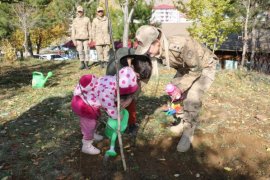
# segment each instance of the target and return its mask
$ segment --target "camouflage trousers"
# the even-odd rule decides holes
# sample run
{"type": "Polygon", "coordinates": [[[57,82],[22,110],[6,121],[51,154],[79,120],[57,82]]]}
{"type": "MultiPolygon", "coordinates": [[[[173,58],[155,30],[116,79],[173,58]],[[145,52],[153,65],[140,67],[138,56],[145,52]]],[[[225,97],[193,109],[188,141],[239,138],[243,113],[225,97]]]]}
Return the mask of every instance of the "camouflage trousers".
{"type": "Polygon", "coordinates": [[[89,40],[76,40],[77,45],[76,48],[78,52],[80,61],[89,61],[89,49],[88,44],[89,40]]]}
{"type": "Polygon", "coordinates": [[[103,61],[108,62],[109,58],[109,55],[110,45],[106,44],[104,45],[96,45],[97,57],[99,61],[103,61]]]}
{"type": "Polygon", "coordinates": [[[182,113],[181,118],[184,122],[188,122],[192,125],[196,125],[198,120],[199,113],[201,109],[202,103],[202,98],[205,93],[210,87],[214,80],[216,71],[216,66],[217,60],[213,59],[211,59],[212,63],[209,67],[203,69],[202,72],[201,76],[195,80],[189,89],[185,92],[184,93],[186,97],[183,102],[183,115],[182,113]]]}

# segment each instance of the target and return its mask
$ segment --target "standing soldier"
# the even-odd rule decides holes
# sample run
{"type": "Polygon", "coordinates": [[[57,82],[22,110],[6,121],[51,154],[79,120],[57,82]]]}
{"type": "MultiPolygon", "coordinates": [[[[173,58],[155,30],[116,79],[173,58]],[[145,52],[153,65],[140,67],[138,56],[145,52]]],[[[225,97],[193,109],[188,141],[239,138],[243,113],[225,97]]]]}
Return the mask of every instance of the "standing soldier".
{"type": "Polygon", "coordinates": [[[72,40],[79,54],[79,58],[81,63],[80,69],[88,69],[89,57],[89,49],[88,44],[90,43],[91,39],[91,23],[89,18],[84,16],[84,11],[82,6],[78,6],[77,9],[77,17],[73,20],[72,29],[72,40]]]}
{"type": "Polygon", "coordinates": [[[105,65],[107,65],[109,59],[109,55],[108,55],[110,48],[110,44],[109,25],[108,19],[104,14],[104,10],[102,7],[98,7],[97,10],[97,16],[93,19],[92,26],[92,37],[95,42],[95,46],[97,51],[98,61],[99,59],[102,68],[104,68],[105,65]]]}
{"type": "Polygon", "coordinates": [[[199,113],[202,104],[201,99],[203,95],[211,85],[215,76],[217,57],[208,49],[200,43],[189,37],[174,36],[167,39],[160,29],[158,29],[152,26],[144,25],[139,28],[136,33],[136,38],[138,42],[138,46],[136,50],[136,54],[147,54],[152,58],[157,58],[163,61],[163,63],[177,70],[177,72],[174,78],[171,82],[178,90],[181,94],[185,94],[186,97],[183,102],[183,113],[181,116],[181,122],[177,125],[170,128],[171,131],[182,136],[177,146],[177,150],[180,152],[186,152],[190,147],[193,137],[194,131],[196,127],[199,113]]]}

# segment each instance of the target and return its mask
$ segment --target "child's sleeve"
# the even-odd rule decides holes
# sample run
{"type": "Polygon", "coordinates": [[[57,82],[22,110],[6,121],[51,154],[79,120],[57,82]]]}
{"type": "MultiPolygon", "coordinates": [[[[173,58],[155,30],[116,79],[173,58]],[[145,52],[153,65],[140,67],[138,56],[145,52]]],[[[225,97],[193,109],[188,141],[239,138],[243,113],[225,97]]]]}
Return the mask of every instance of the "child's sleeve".
{"type": "Polygon", "coordinates": [[[101,78],[97,93],[99,100],[101,105],[110,117],[114,119],[117,119],[118,116],[116,103],[116,89],[115,78],[110,76],[109,77],[101,78]]]}
{"type": "Polygon", "coordinates": [[[110,117],[114,119],[117,119],[118,116],[117,111],[117,107],[115,103],[115,98],[109,97],[109,95],[105,95],[105,97],[102,97],[100,103],[101,101],[101,105],[110,117]]]}

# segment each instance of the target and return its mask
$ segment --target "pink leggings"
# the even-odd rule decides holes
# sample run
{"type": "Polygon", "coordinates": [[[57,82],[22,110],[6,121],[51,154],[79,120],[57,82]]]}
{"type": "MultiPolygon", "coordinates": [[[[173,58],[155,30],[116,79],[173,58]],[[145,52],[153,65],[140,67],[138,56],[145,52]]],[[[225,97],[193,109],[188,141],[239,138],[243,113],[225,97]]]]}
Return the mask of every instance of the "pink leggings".
{"type": "Polygon", "coordinates": [[[99,108],[87,105],[81,98],[80,96],[74,96],[72,99],[71,106],[74,113],[79,116],[80,120],[80,123],[81,131],[83,135],[83,139],[88,140],[92,140],[96,129],[97,119],[99,118],[100,114],[100,110],[99,108]]]}

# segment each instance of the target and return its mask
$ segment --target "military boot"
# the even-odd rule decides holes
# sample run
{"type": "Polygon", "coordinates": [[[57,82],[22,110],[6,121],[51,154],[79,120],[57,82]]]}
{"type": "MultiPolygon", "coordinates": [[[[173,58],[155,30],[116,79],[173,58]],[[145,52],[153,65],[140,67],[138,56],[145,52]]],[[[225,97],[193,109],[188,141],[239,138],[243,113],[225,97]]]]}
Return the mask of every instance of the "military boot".
{"type": "Polygon", "coordinates": [[[84,61],[80,61],[81,63],[81,65],[79,69],[81,70],[85,68],[85,64],[84,61]]]}
{"type": "Polygon", "coordinates": [[[85,61],[85,69],[89,69],[89,61],[85,61]]]}
{"type": "Polygon", "coordinates": [[[104,66],[104,61],[100,61],[100,66],[103,70],[104,66]]]}
{"type": "Polygon", "coordinates": [[[185,152],[188,151],[191,145],[193,138],[194,131],[196,127],[196,125],[195,124],[191,124],[187,122],[184,122],[183,128],[184,130],[180,140],[177,146],[177,151],[181,152],[185,152]]]}
{"type": "Polygon", "coordinates": [[[106,69],[107,68],[108,62],[107,61],[103,61],[103,65],[106,69]]]}

